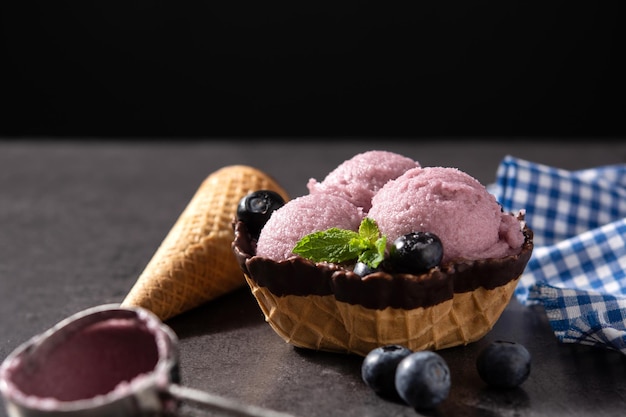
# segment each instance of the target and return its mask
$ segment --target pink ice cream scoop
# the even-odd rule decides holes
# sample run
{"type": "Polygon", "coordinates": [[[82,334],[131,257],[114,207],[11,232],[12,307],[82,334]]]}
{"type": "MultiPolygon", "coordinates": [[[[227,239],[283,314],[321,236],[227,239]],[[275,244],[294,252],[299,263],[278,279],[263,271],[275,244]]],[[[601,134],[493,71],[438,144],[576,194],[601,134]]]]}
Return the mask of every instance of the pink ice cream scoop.
{"type": "Polygon", "coordinates": [[[374,196],[368,216],[377,222],[381,233],[386,234],[389,245],[397,238],[407,233],[420,231],[435,233],[442,242],[444,252],[442,263],[458,258],[473,259],[495,258],[518,253],[524,241],[520,223],[512,214],[502,212],[499,204],[480,182],[469,175],[455,168],[438,167],[412,168],[396,179],[389,182],[374,196]]]}
{"type": "Polygon", "coordinates": [[[399,154],[387,151],[373,150],[358,154],[342,163],[327,175],[321,183],[311,177],[307,185],[311,194],[323,193],[336,195],[346,199],[358,207],[362,207],[366,213],[371,207],[371,200],[378,190],[384,186],[389,180],[396,178],[408,170],[420,166],[418,162],[399,154]]]}
{"type": "Polygon", "coordinates": [[[292,251],[299,240],[306,235],[334,227],[350,230],[358,230],[360,223],[364,216],[362,210],[343,198],[329,194],[308,194],[292,200],[274,212],[261,231],[257,242],[256,255],[278,261],[294,256],[292,251]]]}

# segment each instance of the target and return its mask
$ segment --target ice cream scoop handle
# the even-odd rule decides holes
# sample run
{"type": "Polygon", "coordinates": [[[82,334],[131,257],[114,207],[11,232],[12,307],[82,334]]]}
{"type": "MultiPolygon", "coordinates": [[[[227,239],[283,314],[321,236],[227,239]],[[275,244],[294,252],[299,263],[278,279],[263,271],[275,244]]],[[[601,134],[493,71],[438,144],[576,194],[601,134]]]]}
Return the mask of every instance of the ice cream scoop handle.
{"type": "Polygon", "coordinates": [[[230,415],[237,417],[295,417],[293,415],[261,407],[250,405],[240,403],[228,398],[195,389],[174,384],[168,385],[168,394],[177,399],[182,401],[186,401],[205,408],[226,412],[230,415]]]}

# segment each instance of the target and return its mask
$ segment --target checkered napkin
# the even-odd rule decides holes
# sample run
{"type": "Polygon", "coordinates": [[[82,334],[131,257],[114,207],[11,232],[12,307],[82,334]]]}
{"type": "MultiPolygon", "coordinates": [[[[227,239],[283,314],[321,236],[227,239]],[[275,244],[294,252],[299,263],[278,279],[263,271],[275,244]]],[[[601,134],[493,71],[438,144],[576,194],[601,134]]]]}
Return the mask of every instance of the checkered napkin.
{"type": "Polygon", "coordinates": [[[525,210],[527,223],[534,233],[534,251],[517,288],[515,294],[522,304],[543,304],[555,334],[562,342],[604,346],[626,352],[626,165],[613,165],[576,171],[569,171],[506,156],[498,167],[496,183],[489,188],[506,211],[525,210]]]}

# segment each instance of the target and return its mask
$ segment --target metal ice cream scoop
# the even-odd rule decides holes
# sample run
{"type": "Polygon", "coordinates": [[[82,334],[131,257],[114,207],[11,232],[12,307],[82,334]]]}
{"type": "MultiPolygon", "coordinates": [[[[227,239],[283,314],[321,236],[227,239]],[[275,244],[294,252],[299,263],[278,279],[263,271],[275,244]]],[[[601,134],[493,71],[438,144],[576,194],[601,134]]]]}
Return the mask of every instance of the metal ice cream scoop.
{"type": "Polygon", "coordinates": [[[174,332],[149,311],[141,308],[122,308],[115,303],[87,309],[71,316],[19,346],[0,365],[0,389],[9,417],[133,416],[146,415],[176,416],[181,402],[186,401],[200,407],[222,411],[234,416],[291,417],[287,414],[254,406],[241,404],[233,400],[180,385],[179,371],[178,340],[174,332]]]}

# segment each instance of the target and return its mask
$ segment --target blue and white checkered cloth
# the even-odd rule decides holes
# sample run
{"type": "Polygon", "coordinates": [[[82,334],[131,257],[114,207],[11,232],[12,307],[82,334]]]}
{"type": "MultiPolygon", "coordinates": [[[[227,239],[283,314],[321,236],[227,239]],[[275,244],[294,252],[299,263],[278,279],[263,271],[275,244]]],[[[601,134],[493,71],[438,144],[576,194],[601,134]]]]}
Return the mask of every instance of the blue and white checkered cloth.
{"type": "Polygon", "coordinates": [[[569,171],[506,156],[498,168],[496,182],[489,188],[506,211],[525,210],[527,223],[534,233],[535,248],[515,293],[520,302],[527,305],[539,303],[544,305],[548,318],[557,338],[563,342],[603,346],[619,350],[626,355],[626,165],[613,165],[576,171],[569,171]]]}

